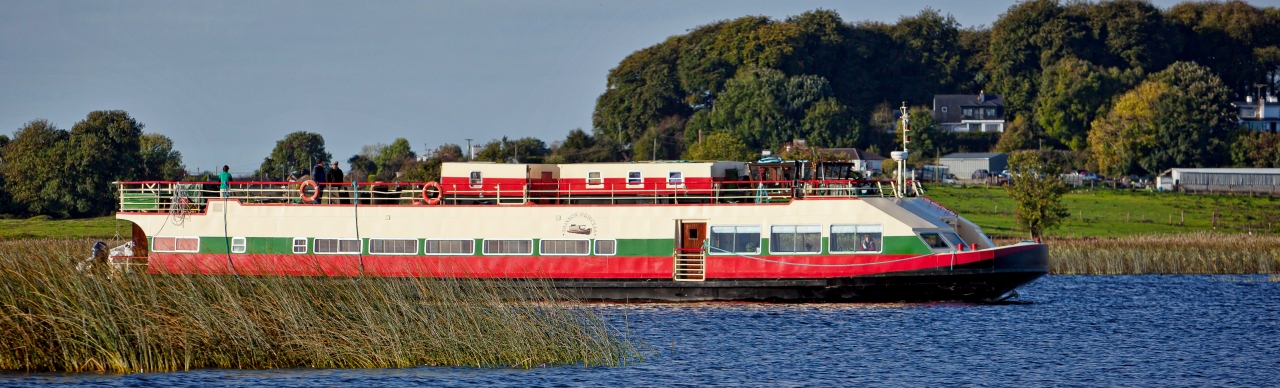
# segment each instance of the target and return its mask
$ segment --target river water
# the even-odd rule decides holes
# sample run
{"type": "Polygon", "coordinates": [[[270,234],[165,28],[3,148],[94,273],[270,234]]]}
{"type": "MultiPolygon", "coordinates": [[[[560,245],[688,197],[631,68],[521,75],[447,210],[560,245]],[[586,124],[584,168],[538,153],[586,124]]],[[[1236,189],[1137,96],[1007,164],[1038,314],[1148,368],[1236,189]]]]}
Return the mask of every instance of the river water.
{"type": "Polygon", "coordinates": [[[797,305],[740,303],[595,305],[621,329],[646,345],[646,361],[629,366],[587,368],[573,365],[529,370],[426,367],[376,370],[199,371],[175,373],[125,375],[0,373],[0,386],[44,384],[95,386],[463,386],[486,385],[525,386],[654,386],[693,385],[826,386],[841,385],[903,386],[1280,386],[1280,281],[1264,276],[1049,276],[1023,288],[1019,302],[995,305],[947,303],[917,304],[807,304],[797,305]]]}

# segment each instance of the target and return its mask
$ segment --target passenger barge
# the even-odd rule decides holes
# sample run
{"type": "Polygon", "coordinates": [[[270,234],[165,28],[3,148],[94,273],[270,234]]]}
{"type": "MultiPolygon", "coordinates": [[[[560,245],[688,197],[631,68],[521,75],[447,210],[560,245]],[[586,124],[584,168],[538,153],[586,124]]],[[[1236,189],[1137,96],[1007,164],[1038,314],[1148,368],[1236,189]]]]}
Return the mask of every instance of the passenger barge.
{"type": "MultiPolygon", "coordinates": [[[[923,196],[921,186],[909,180],[862,180],[844,163],[800,161],[763,163],[681,162],[552,164],[443,163],[440,182],[410,183],[329,183],[317,198],[314,182],[234,182],[224,198],[216,183],[119,182],[120,207],[116,218],[133,222],[133,256],[154,273],[322,276],[439,277],[497,279],[540,278],[587,300],[648,301],[766,300],[771,301],[877,301],[990,300],[1008,297],[1015,289],[1047,273],[1047,247],[1036,241],[996,247],[974,223],[923,196]]],[[[895,151],[894,159],[904,166],[905,151],[895,151]]]]}
{"type": "Polygon", "coordinates": [[[645,301],[755,300],[977,300],[999,298],[1046,273],[1046,245],[1028,242],[997,248],[975,224],[923,196],[914,183],[846,179],[847,164],[825,163],[668,162],[664,163],[538,164],[444,163],[441,183],[388,183],[328,184],[315,205],[312,185],[289,182],[233,182],[226,198],[222,199],[216,183],[120,182],[121,207],[116,217],[133,223],[134,255],[145,260],[150,272],[257,275],[512,278],[543,278],[586,299],[645,301]]]}

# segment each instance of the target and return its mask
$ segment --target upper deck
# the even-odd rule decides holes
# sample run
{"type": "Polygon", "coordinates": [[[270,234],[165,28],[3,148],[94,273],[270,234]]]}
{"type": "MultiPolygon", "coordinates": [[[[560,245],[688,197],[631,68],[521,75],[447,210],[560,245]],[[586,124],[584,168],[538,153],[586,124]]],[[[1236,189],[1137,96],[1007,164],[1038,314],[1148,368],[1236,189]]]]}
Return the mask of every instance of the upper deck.
{"type": "Polygon", "coordinates": [[[868,196],[882,197],[919,194],[919,186],[911,182],[908,187],[898,187],[890,180],[834,179],[829,177],[846,175],[826,174],[819,164],[778,163],[704,162],[660,163],[521,164],[473,163],[444,163],[440,182],[348,182],[344,183],[286,182],[231,182],[226,193],[221,193],[218,182],[179,182],[157,181],[119,183],[119,212],[170,212],[175,210],[201,212],[208,199],[226,196],[247,204],[292,204],[406,206],[624,204],[718,204],[783,203],[801,199],[851,199],[868,196]]]}

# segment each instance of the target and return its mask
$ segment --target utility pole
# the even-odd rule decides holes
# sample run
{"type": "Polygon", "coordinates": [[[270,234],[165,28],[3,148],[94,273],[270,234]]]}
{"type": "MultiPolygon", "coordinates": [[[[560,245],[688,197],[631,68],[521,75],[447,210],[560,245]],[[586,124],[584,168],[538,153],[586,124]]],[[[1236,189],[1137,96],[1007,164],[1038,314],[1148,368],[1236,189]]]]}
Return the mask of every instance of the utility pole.
{"type": "Polygon", "coordinates": [[[471,161],[473,157],[472,152],[472,140],[474,139],[467,138],[469,139],[464,139],[466,140],[468,145],[467,148],[467,161],[471,161]]]}
{"type": "Polygon", "coordinates": [[[656,148],[657,138],[656,136],[653,140],[653,147],[652,152],[653,156],[651,160],[652,161],[656,161],[656,148]]]}

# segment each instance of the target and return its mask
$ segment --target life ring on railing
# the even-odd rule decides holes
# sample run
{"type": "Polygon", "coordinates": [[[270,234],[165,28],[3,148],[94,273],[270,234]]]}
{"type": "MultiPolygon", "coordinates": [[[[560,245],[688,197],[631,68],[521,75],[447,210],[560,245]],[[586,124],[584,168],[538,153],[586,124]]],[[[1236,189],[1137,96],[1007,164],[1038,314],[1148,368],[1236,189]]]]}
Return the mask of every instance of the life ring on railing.
{"type": "Polygon", "coordinates": [[[444,192],[441,186],[436,181],[432,181],[425,184],[422,190],[423,202],[428,205],[435,205],[439,204],[444,196],[444,192]],[[429,195],[429,189],[434,188],[437,196],[433,198],[429,195]]]}
{"type": "Polygon", "coordinates": [[[318,184],[313,180],[307,180],[302,182],[299,189],[300,199],[305,203],[310,203],[315,201],[319,192],[318,189],[318,184]],[[306,190],[309,185],[312,189],[312,192],[309,196],[306,191],[306,190]]]}

